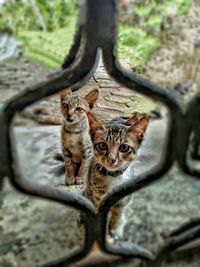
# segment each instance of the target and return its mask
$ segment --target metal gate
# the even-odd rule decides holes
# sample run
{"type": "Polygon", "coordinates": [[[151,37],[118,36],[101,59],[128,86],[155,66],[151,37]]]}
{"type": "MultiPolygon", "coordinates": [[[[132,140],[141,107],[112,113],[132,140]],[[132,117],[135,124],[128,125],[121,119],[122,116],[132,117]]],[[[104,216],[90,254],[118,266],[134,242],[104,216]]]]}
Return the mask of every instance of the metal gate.
{"type": "Polygon", "coordinates": [[[116,54],[116,39],[118,15],[118,1],[114,0],[88,0],[86,1],[81,1],[81,5],[79,19],[73,45],[63,64],[63,70],[54,74],[51,79],[31,87],[16,96],[5,103],[0,109],[0,185],[2,185],[3,177],[8,176],[13,186],[18,190],[29,195],[37,196],[44,199],[48,199],[74,208],[81,211],[86,214],[83,221],[85,229],[85,243],[82,249],[73,254],[49,263],[45,266],[67,266],[71,263],[81,259],[87,255],[91,248],[92,244],[96,241],[104,252],[111,254],[122,256],[122,261],[133,258],[139,258],[144,260],[144,266],[160,266],[161,262],[173,251],[185,244],[200,237],[200,218],[195,218],[184,224],[167,236],[163,245],[155,255],[146,249],[142,247],[132,243],[119,242],[112,245],[106,244],[106,218],[111,207],[122,198],[143,188],[162,178],[162,176],[168,172],[172,165],[176,162],[180,170],[188,175],[188,179],[200,179],[200,170],[194,167],[187,159],[188,153],[188,148],[193,134],[195,140],[194,144],[193,157],[198,157],[198,151],[200,131],[199,123],[200,109],[200,94],[198,94],[187,104],[183,103],[179,97],[173,93],[173,91],[146,80],[123,68],[120,64],[116,54]],[[110,76],[117,82],[133,90],[162,103],[168,108],[170,116],[165,150],[161,162],[154,169],[141,174],[122,186],[117,187],[109,194],[104,199],[97,213],[91,201],[76,193],[61,192],[57,189],[50,189],[39,186],[32,181],[24,181],[19,170],[18,159],[15,152],[15,144],[12,137],[12,120],[15,114],[34,102],[58,92],[62,89],[68,87],[73,88],[73,91],[77,90],[94,74],[99,58],[99,52],[101,52],[105,68],[110,76]]]}

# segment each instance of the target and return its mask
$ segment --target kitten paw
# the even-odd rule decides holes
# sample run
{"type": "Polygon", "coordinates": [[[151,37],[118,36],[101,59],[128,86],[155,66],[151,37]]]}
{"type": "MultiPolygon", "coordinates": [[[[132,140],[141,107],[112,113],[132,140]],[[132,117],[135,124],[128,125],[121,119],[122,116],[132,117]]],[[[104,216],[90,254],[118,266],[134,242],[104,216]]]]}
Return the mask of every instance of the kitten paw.
{"type": "Polygon", "coordinates": [[[81,185],[85,183],[86,179],[83,177],[77,176],[76,179],[76,185],[81,185]]]}
{"type": "Polygon", "coordinates": [[[123,241],[123,236],[124,236],[123,232],[123,228],[122,230],[117,227],[117,228],[110,230],[109,235],[113,240],[115,242],[119,241],[123,241]]]}
{"type": "Polygon", "coordinates": [[[76,184],[76,181],[75,177],[66,177],[65,182],[67,186],[74,185],[76,184]]]}
{"type": "Polygon", "coordinates": [[[107,238],[108,245],[109,244],[113,244],[114,240],[113,236],[112,236],[109,234],[107,238]]]}
{"type": "Polygon", "coordinates": [[[113,233],[109,233],[107,239],[107,241],[110,245],[112,243],[116,243],[120,241],[122,241],[124,240],[119,237],[119,236],[112,232],[113,233]]]}

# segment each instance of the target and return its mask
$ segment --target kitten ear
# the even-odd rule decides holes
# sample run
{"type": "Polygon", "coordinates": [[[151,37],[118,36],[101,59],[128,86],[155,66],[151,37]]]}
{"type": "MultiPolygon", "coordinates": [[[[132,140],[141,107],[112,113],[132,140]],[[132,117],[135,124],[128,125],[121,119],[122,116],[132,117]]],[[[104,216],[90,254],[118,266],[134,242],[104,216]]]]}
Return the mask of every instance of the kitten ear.
{"type": "Polygon", "coordinates": [[[126,121],[126,125],[134,125],[138,123],[142,118],[146,116],[146,114],[138,113],[139,112],[134,112],[133,114],[132,112],[132,117],[126,121]]]}
{"type": "Polygon", "coordinates": [[[97,130],[104,130],[105,128],[105,127],[104,123],[98,120],[92,113],[88,112],[87,114],[89,123],[90,129],[91,134],[94,135],[97,130]]]}
{"type": "Polygon", "coordinates": [[[89,105],[90,109],[92,109],[94,105],[98,98],[99,94],[99,93],[98,89],[94,89],[85,96],[85,99],[89,105]]]}
{"type": "Polygon", "coordinates": [[[148,125],[150,117],[151,116],[147,115],[141,114],[143,115],[141,119],[135,124],[134,124],[127,129],[128,134],[129,133],[132,133],[135,137],[136,135],[137,141],[138,139],[139,145],[141,143],[144,137],[144,135],[148,125]]]}
{"type": "Polygon", "coordinates": [[[72,96],[72,92],[70,88],[69,88],[62,90],[60,94],[60,99],[63,100],[66,98],[71,97],[72,96]]]}

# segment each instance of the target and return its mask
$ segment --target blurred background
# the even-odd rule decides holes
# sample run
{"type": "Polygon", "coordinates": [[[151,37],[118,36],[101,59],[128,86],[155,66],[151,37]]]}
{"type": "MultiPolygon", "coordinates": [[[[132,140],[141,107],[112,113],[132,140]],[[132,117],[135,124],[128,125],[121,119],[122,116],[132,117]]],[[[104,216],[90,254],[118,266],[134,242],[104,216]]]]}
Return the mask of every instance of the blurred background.
{"type": "MultiPolygon", "coordinates": [[[[188,102],[193,95],[199,92],[200,80],[198,73],[200,61],[200,0],[120,0],[119,25],[117,51],[121,64],[134,72],[175,92],[182,101],[188,102]]],[[[78,12],[79,1],[71,0],[55,0],[51,1],[35,0],[0,0],[0,105],[29,87],[49,78],[61,65],[71,46],[76,27],[76,20],[78,12]]],[[[79,212],[55,203],[29,197],[18,192],[6,182],[3,189],[0,193],[0,267],[39,267],[43,264],[73,251],[82,246],[84,241],[83,230],[77,224],[79,212]]],[[[200,185],[198,180],[189,179],[175,166],[159,182],[135,193],[125,214],[125,228],[123,240],[137,243],[155,252],[166,234],[188,219],[199,215],[200,185]]],[[[13,123],[14,133],[13,140],[17,141],[17,149],[23,178],[37,183],[41,185],[66,191],[81,192],[83,188],[78,186],[65,187],[64,176],[59,173],[61,163],[54,158],[55,154],[60,151],[60,129],[62,122],[60,110],[59,94],[47,98],[35,103],[16,115],[13,123]]],[[[78,92],[82,95],[95,88],[99,89],[100,95],[93,112],[101,118],[107,120],[117,116],[130,116],[132,112],[146,112],[152,116],[146,140],[141,148],[134,171],[141,173],[156,165],[162,157],[167,129],[168,113],[162,104],[158,103],[116,83],[107,74],[101,62],[95,74],[78,92]]],[[[195,246],[198,252],[192,257],[191,252],[180,251],[171,257],[163,266],[176,267],[200,267],[199,241],[195,246]]],[[[141,262],[132,263],[128,266],[143,266],[141,262]]]]}
{"type": "MultiPolygon", "coordinates": [[[[32,0],[0,0],[0,31],[15,37],[21,46],[24,56],[30,59],[41,63],[53,68],[60,66],[64,57],[69,49],[75,28],[78,5],[78,1],[74,0],[56,0],[52,1],[32,0]]],[[[132,67],[139,66],[144,66],[148,61],[153,52],[162,44],[162,40],[163,34],[174,28],[179,18],[187,15],[192,5],[192,0],[126,0],[121,1],[120,14],[119,43],[119,57],[129,57],[132,67]]]]}

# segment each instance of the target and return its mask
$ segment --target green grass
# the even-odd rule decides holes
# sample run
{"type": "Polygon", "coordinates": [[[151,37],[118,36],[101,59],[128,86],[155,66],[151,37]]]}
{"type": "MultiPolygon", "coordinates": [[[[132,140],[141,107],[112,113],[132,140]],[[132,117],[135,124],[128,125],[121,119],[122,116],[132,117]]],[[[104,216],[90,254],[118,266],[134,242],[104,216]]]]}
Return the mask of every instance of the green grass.
{"type": "MultiPolygon", "coordinates": [[[[68,26],[52,32],[30,31],[20,31],[17,35],[18,38],[23,41],[25,56],[30,59],[52,68],[58,68],[62,63],[71,46],[75,29],[76,22],[75,17],[71,16],[68,19],[68,26]]],[[[146,64],[152,54],[160,45],[160,40],[158,35],[151,35],[143,29],[127,25],[120,25],[119,29],[117,49],[119,57],[125,58],[129,59],[132,66],[142,66],[146,64]]],[[[170,0],[163,3],[157,4],[156,7],[163,15],[166,15],[170,7],[176,7],[178,15],[186,15],[192,4],[192,0],[170,0]]],[[[148,15],[145,24],[153,29],[159,29],[162,18],[162,15],[155,13],[150,13],[155,6],[155,2],[151,1],[149,4],[143,7],[138,7],[136,10],[138,14],[143,14],[148,15]]]]}
{"type": "Polygon", "coordinates": [[[159,15],[152,15],[148,20],[147,24],[152,27],[155,28],[159,28],[160,26],[161,20],[162,22],[162,17],[159,15]]]}
{"type": "MultiPolygon", "coordinates": [[[[143,66],[146,64],[153,53],[160,45],[160,38],[157,34],[152,35],[148,33],[144,29],[136,27],[132,27],[127,25],[121,25],[119,29],[119,34],[118,51],[120,57],[124,57],[129,59],[132,66],[143,66]]],[[[158,31],[163,17],[164,16],[168,15],[169,9],[174,7],[177,11],[177,16],[183,16],[187,14],[190,9],[192,5],[192,0],[170,0],[157,4],[151,0],[147,5],[138,7],[135,9],[135,13],[139,15],[145,15],[146,17],[145,26],[150,28],[153,30],[158,31]],[[151,12],[154,10],[157,12],[151,12]]]]}
{"type": "MultiPolygon", "coordinates": [[[[25,56],[29,59],[40,63],[48,67],[53,68],[58,68],[62,63],[64,58],[68,52],[72,43],[75,30],[75,20],[73,17],[70,25],[66,28],[60,29],[54,32],[48,32],[46,33],[38,31],[32,31],[30,32],[24,31],[19,34],[18,37],[24,44],[24,50],[25,56]]],[[[145,64],[148,60],[149,56],[159,45],[159,39],[148,35],[142,30],[122,25],[124,26],[120,26],[118,47],[118,51],[119,57],[125,58],[129,59],[131,64],[135,66],[145,64]]]]}
{"type": "Polygon", "coordinates": [[[144,31],[140,29],[132,28],[134,27],[126,26],[122,25],[119,30],[119,34],[118,49],[119,57],[127,58],[129,59],[132,66],[140,66],[146,64],[148,60],[150,55],[156,50],[155,49],[159,47],[159,38],[153,37],[149,35],[144,31]]]}
{"type": "Polygon", "coordinates": [[[53,32],[29,31],[22,31],[18,36],[19,39],[23,41],[24,47],[25,56],[31,60],[39,62],[42,64],[52,68],[58,68],[62,63],[65,56],[68,52],[72,43],[75,30],[75,26],[76,22],[74,17],[71,17],[69,25],[65,28],[59,29],[53,32]]]}
{"type": "Polygon", "coordinates": [[[145,15],[149,14],[149,13],[152,9],[153,8],[156,6],[155,2],[151,1],[153,2],[148,3],[148,5],[146,5],[138,7],[135,8],[135,13],[136,13],[140,15],[145,15]]]}
{"type": "Polygon", "coordinates": [[[164,13],[162,14],[166,14],[166,13],[168,9],[168,8],[172,7],[176,7],[178,12],[176,13],[181,16],[184,15],[186,15],[187,14],[189,9],[191,8],[192,4],[192,0],[169,0],[167,1],[165,2],[167,3],[163,3],[158,6],[160,7],[162,12],[164,13]]]}

